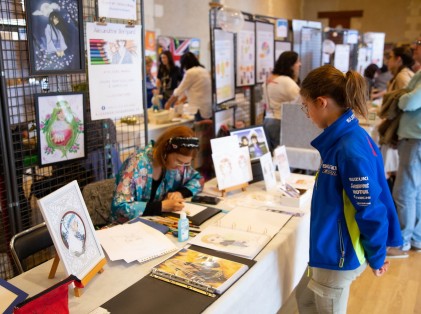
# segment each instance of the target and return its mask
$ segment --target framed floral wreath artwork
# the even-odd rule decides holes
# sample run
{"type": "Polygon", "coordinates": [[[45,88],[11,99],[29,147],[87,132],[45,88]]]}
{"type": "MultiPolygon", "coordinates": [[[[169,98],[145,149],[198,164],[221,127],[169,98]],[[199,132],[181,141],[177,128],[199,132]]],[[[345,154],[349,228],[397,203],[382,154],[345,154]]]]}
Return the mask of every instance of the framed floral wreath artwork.
{"type": "Polygon", "coordinates": [[[85,134],[84,129],[85,120],[84,116],[85,108],[85,97],[83,93],[68,92],[68,93],[35,94],[37,133],[40,165],[43,166],[75,159],[85,158],[85,134]]]}

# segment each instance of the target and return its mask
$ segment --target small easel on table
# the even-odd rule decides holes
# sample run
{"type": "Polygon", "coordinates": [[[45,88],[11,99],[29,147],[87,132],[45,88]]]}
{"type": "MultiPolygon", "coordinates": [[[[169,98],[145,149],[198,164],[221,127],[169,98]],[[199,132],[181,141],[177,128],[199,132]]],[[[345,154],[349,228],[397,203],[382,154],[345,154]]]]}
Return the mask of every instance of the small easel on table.
{"type": "Polygon", "coordinates": [[[241,183],[241,184],[225,188],[221,190],[220,190],[222,198],[223,196],[224,198],[225,193],[236,190],[241,189],[243,191],[245,191],[248,185],[249,185],[248,182],[244,182],[246,183],[241,183]]]}
{"type": "MultiPolygon", "coordinates": [[[[104,258],[99,261],[83,279],[81,279],[81,286],[79,287],[75,286],[74,291],[75,297],[79,297],[83,294],[81,289],[85,287],[93,278],[95,275],[104,272],[103,266],[106,264],[106,258],[104,258]]],[[[58,266],[60,259],[60,258],[56,251],[53,263],[48,277],[49,279],[53,279],[55,276],[58,266]]]]}

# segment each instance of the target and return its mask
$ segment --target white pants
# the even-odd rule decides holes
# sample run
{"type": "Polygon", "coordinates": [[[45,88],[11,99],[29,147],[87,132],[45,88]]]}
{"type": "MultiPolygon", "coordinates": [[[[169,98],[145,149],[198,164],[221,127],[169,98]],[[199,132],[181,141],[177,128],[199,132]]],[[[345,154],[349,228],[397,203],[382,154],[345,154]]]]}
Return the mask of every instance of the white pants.
{"type": "Polygon", "coordinates": [[[368,263],[364,262],[361,266],[354,270],[344,271],[338,271],[319,268],[310,268],[311,273],[309,277],[306,270],[296,289],[296,296],[299,313],[301,314],[312,313],[310,314],[319,313],[337,313],[339,314],[346,313],[351,282],[352,283],[365,269],[368,263]]]}

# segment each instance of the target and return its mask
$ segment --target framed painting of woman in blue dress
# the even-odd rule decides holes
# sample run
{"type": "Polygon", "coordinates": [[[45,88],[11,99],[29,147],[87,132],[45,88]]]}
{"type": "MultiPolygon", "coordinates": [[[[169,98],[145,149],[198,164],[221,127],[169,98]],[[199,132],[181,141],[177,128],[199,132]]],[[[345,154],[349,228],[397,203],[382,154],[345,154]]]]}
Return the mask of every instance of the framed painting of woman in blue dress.
{"type": "Polygon", "coordinates": [[[81,73],[85,71],[84,37],[82,13],[82,0],[31,0],[26,2],[28,45],[30,60],[30,69],[31,75],[61,74],[68,73],[81,73]]]}

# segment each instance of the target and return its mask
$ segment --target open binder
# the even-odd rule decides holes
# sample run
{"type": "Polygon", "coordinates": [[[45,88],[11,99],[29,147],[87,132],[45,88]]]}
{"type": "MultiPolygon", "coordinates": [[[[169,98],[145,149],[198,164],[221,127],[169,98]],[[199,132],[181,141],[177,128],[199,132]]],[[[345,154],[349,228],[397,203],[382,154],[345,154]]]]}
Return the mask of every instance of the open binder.
{"type": "MultiPolygon", "coordinates": [[[[197,313],[203,312],[207,307],[217,300],[219,296],[211,297],[196,292],[149,276],[145,276],[141,280],[100,306],[112,313],[125,313],[129,314],[146,313],[160,313],[185,314],[186,312],[197,313]],[[141,295],[141,301],[137,302],[133,300],[138,300],[141,295]]],[[[255,261],[249,260],[221,252],[195,246],[188,247],[203,253],[227,259],[248,265],[249,269],[255,264],[255,261]]]]}
{"type": "MultiPolygon", "coordinates": [[[[187,217],[192,224],[198,226],[199,226],[206,221],[220,212],[221,212],[221,210],[216,208],[210,207],[206,207],[206,209],[205,209],[193,216],[191,216],[187,215],[187,217]]],[[[177,217],[179,217],[179,214],[169,212],[171,213],[165,213],[165,215],[177,217]]]]}

